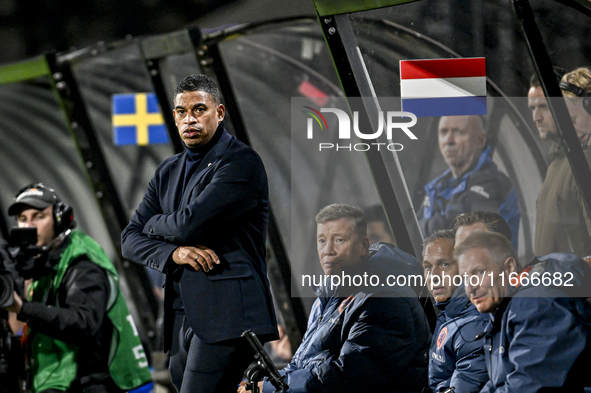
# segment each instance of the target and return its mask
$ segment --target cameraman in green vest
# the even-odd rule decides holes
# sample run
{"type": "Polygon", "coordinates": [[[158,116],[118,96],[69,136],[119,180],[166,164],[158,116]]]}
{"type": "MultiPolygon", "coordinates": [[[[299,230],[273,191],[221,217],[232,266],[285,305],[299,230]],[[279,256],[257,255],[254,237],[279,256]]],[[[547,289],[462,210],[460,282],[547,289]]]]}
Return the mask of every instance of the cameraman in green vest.
{"type": "Polygon", "coordinates": [[[116,269],[100,245],[86,234],[74,229],[75,225],[72,208],[60,200],[53,189],[37,182],[20,190],[8,210],[8,215],[15,216],[19,228],[35,227],[37,231],[37,246],[40,252],[33,257],[17,257],[17,271],[25,280],[32,280],[23,299],[15,292],[14,303],[5,309],[16,313],[18,319],[26,324],[22,331],[29,362],[29,390],[35,393],[72,392],[81,393],[120,393],[152,383],[147,360],[140,340],[120,290],[116,269]]]}

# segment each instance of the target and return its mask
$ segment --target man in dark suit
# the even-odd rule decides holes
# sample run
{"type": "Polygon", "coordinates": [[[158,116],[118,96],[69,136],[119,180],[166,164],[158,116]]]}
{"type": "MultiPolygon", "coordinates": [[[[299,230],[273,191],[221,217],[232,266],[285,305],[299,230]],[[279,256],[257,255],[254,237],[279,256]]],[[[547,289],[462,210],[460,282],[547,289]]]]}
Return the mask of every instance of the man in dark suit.
{"type": "Polygon", "coordinates": [[[160,165],[149,184],[145,195],[129,224],[122,233],[122,250],[125,257],[166,274],[165,298],[164,349],[171,350],[170,370],[172,382],[180,392],[223,392],[235,390],[253,356],[246,340],[239,338],[249,328],[263,341],[277,339],[276,321],[266,272],[265,247],[268,213],[268,188],[265,170],[260,157],[249,147],[238,141],[223,128],[224,110],[216,83],[205,75],[192,75],[181,81],[174,94],[174,119],[186,151],[167,159],[160,165]]]}

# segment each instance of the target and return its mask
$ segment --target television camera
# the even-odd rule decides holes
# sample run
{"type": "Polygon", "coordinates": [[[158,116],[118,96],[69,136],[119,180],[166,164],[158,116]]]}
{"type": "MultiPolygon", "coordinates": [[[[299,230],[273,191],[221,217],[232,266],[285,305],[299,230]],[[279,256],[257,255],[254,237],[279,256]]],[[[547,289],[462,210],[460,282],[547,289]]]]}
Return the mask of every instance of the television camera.
{"type": "Polygon", "coordinates": [[[23,295],[23,279],[19,272],[19,264],[21,263],[25,266],[33,264],[36,258],[44,252],[37,245],[37,229],[33,228],[15,228],[11,231],[8,244],[0,244],[0,393],[6,393],[25,392],[24,379],[24,367],[25,363],[23,353],[19,341],[19,337],[12,333],[9,322],[9,315],[5,308],[11,306],[14,302],[14,292],[16,291],[19,295],[23,295]]]}

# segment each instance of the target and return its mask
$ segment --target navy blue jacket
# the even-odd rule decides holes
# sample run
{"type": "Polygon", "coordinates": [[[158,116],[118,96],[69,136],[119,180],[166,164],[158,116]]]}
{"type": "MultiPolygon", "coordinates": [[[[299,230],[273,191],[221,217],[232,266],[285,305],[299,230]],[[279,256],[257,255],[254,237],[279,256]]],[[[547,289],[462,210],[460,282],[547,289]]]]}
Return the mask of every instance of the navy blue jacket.
{"type": "Polygon", "coordinates": [[[464,285],[458,287],[452,297],[447,302],[434,304],[441,310],[439,314],[429,353],[429,386],[432,391],[438,392],[453,386],[458,393],[478,392],[488,380],[483,348],[484,338],[476,339],[484,330],[489,320],[488,315],[479,313],[466,295],[464,285]]]}
{"type": "MultiPolygon", "coordinates": [[[[353,288],[338,288],[335,294],[330,296],[326,288],[322,288],[310,314],[307,330],[300,345],[291,362],[281,373],[286,376],[290,393],[301,392],[379,392],[420,391],[427,384],[427,362],[426,358],[431,336],[422,308],[412,288],[408,286],[394,287],[377,285],[377,287],[353,288]]],[[[378,275],[381,283],[386,283],[386,275],[411,274],[417,272],[410,267],[409,261],[418,266],[414,258],[393,246],[384,244],[365,264],[346,271],[345,274],[378,275]]],[[[263,393],[273,392],[273,386],[268,382],[264,382],[263,393]]]]}
{"type": "Polygon", "coordinates": [[[481,210],[499,213],[509,225],[513,234],[512,245],[517,249],[518,232],[521,213],[516,192],[509,178],[499,171],[491,156],[491,147],[487,146],[480,156],[475,167],[457,179],[452,176],[451,168],[447,170],[424,187],[426,195],[417,214],[420,226],[424,234],[429,234],[438,229],[447,229],[458,214],[473,211],[481,210]]]}
{"type": "MultiPolygon", "coordinates": [[[[591,361],[591,305],[585,299],[569,297],[569,293],[562,288],[542,285],[534,286],[530,285],[513,289],[491,316],[491,321],[487,327],[488,334],[485,338],[485,356],[490,379],[481,392],[512,392],[527,393],[547,390],[554,392],[574,392],[591,391],[591,372],[589,368],[591,361]]],[[[543,270],[553,274],[561,271],[564,283],[564,274],[569,271],[575,273],[571,282],[575,286],[568,289],[591,288],[591,268],[580,258],[572,254],[554,253],[537,260],[545,265],[543,270]],[[584,275],[578,274],[579,269],[584,275]]],[[[536,268],[530,271],[529,278],[536,268]]]]}
{"type": "Polygon", "coordinates": [[[220,126],[216,132],[223,133],[218,141],[207,153],[188,183],[184,192],[182,183],[187,155],[186,151],[166,159],[157,169],[137,210],[122,234],[122,250],[125,257],[166,274],[165,295],[165,349],[169,348],[173,319],[172,301],[174,297],[173,280],[179,282],[181,298],[191,327],[201,340],[210,343],[238,337],[249,328],[258,335],[277,335],[276,321],[266,273],[265,248],[268,214],[268,189],[266,173],[260,157],[249,147],[238,141],[220,126]],[[178,246],[206,246],[214,250],[222,263],[207,273],[176,265],[172,260],[172,253],[178,246]]]}

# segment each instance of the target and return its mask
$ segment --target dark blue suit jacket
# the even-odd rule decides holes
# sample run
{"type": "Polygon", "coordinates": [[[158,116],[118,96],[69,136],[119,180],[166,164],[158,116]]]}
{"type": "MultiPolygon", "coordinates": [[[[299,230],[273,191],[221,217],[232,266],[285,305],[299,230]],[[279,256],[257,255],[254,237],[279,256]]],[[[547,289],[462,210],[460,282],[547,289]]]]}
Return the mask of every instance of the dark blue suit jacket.
{"type": "MultiPolygon", "coordinates": [[[[290,387],[289,392],[321,392],[325,393],[338,392],[420,392],[427,381],[427,357],[431,336],[423,310],[411,286],[393,286],[349,285],[340,285],[335,292],[327,287],[320,287],[315,291],[319,296],[311,311],[306,332],[299,347],[288,366],[281,371],[290,387]]],[[[376,251],[366,263],[344,268],[343,273],[350,276],[377,276],[384,284],[389,276],[413,276],[418,265],[415,258],[396,247],[385,243],[377,243],[371,247],[376,251]]],[[[267,380],[263,386],[263,393],[274,391],[267,380]]]]}
{"type": "Polygon", "coordinates": [[[122,251],[124,257],[167,274],[165,289],[165,350],[170,347],[170,330],[174,317],[172,308],[173,288],[173,276],[180,281],[180,291],[187,318],[196,335],[205,342],[211,343],[239,337],[248,328],[258,335],[277,335],[276,321],[266,273],[265,248],[268,214],[268,189],[266,173],[260,157],[250,148],[219,127],[216,132],[223,132],[219,140],[204,157],[183,193],[182,186],[187,151],[166,159],[159,167],[149,184],[145,195],[129,224],[122,233],[122,251]],[[198,272],[189,267],[180,267],[172,261],[172,253],[179,246],[206,246],[214,250],[222,263],[208,273],[198,272]]]}
{"type": "Polygon", "coordinates": [[[482,388],[481,393],[591,392],[591,374],[589,370],[591,351],[591,306],[587,301],[591,284],[591,270],[585,261],[573,254],[563,253],[553,253],[542,257],[536,257],[532,262],[527,281],[522,280],[519,287],[511,287],[509,293],[490,317],[490,322],[487,326],[484,346],[486,363],[490,381],[482,388]]]}

